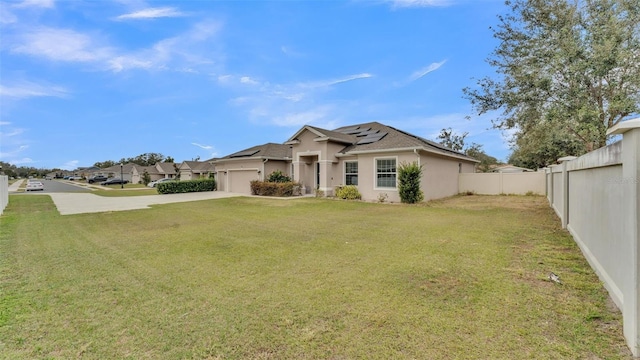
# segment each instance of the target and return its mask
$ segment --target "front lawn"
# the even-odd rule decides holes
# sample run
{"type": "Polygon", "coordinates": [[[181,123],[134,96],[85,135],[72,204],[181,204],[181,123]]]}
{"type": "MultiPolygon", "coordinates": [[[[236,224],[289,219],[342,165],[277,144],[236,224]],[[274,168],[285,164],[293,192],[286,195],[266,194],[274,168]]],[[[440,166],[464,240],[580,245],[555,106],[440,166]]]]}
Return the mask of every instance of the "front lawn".
{"type": "Polygon", "coordinates": [[[9,359],[57,358],[213,359],[630,359],[622,336],[620,313],[613,309],[605,291],[575,245],[541,197],[457,197],[420,206],[393,205],[308,198],[291,200],[234,198],[156,206],[150,210],[59,216],[48,195],[12,196],[0,226],[0,354],[9,359]],[[562,286],[546,279],[550,271],[560,275],[562,286]]]}

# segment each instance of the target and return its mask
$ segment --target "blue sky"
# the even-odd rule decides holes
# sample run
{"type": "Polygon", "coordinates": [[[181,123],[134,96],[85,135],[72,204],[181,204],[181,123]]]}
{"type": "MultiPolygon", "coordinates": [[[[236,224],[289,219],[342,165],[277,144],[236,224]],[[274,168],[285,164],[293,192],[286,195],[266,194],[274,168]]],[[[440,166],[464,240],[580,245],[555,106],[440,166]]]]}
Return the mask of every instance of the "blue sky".
{"type": "Polygon", "coordinates": [[[268,142],[283,143],[305,124],[331,129],[346,125],[376,121],[434,140],[441,129],[449,126],[458,132],[470,132],[467,141],[482,144],[487,153],[505,161],[510,150],[502,132],[491,129],[491,115],[474,116],[468,101],[462,98],[462,88],[476,84],[474,79],[494,74],[485,61],[496,45],[489,29],[506,9],[502,0],[303,1],[75,1],[31,0],[0,2],[0,160],[20,166],[69,169],[153,152],[174,157],[177,162],[198,158],[204,160],[268,142]]]}

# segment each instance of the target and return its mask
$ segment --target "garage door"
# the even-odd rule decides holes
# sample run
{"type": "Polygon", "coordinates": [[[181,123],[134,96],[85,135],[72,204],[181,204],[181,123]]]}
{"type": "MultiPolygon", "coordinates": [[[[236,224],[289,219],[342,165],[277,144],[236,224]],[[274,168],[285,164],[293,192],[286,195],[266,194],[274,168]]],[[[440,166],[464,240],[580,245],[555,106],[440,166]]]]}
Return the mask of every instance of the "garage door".
{"type": "Polygon", "coordinates": [[[228,176],[229,192],[248,194],[251,194],[250,183],[253,180],[258,180],[259,176],[257,170],[234,170],[228,172],[228,176]]]}

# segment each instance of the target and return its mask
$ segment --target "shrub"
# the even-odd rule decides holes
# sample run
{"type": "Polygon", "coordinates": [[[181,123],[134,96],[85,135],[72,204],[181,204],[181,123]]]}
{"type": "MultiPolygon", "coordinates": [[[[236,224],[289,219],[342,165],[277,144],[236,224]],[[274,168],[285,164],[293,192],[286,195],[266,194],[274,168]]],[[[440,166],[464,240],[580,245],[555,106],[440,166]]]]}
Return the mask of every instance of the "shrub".
{"type": "Polygon", "coordinates": [[[377,198],[378,202],[383,203],[388,199],[388,194],[384,193],[380,193],[377,198]]]}
{"type": "Polygon", "coordinates": [[[352,200],[354,200],[361,199],[361,195],[358,190],[358,188],[354,185],[348,185],[344,186],[340,186],[336,188],[335,196],[341,199],[352,200]]]}
{"type": "Polygon", "coordinates": [[[274,170],[268,177],[267,182],[284,183],[292,182],[292,179],[288,176],[283,173],[279,170],[274,170]]]}
{"type": "Polygon", "coordinates": [[[216,181],[213,179],[196,179],[198,180],[176,181],[170,181],[161,183],[157,185],[157,190],[159,194],[186,193],[191,192],[214,191],[216,188],[216,181]]]}
{"type": "Polygon", "coordinates": [[[411,204],[420,202],[424,200],[424,194],[420,188],[420,182],[422,175],[422,167],[415,162],[409,163],[402,162],[398,168],[398,189],[400,198],[402,203],[407,203],[411,204]]]}
{"type": "Polygon", "coordinates": [[[300,195],[300,186],[298,183],[290,181],[288,182],[274,182],[254,180],[250,182],[251,192],[253,195],[266,196],[287,197],[300,195]]]}

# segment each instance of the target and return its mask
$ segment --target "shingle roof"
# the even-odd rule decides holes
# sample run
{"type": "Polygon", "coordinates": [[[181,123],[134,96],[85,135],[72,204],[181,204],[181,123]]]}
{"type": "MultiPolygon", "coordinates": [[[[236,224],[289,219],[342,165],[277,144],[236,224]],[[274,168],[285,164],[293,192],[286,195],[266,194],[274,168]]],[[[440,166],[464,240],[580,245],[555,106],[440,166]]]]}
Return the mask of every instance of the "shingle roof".
{"type": "Polygon", "coordinates": [[[174,167],[174,163],[170,162],[159,162],[161,163],[156,163],[156,166],[160,168],[160,173],[163,174],[176,174],[175,168],[174,167]]]}
{"type": "Polygon", "coordinates": [[[452,156],[466,158],[474,161],[476,160],[461,153],[453,150],[443,145],[409,133],[377,122],[367,123],[347,126],[336,129],[333,131],[338,132],[357,127],[364,129],[370,128],[373,131],[378,131],[378,133],[388,133],[377,141],[364,144],[357,144],[357,141],[341,150],[340,153],[345,154],[363,151],[379,151],[395,149],[412,148],[421,148],[447,156],[452,156]]]}
{"type": "Polygon", "coordinates": [[[190,170],[195,171],[213,171],[214,167],[211,163],[207,162],[197,161],[185,161],[183,162],[190,170]]]}
{"type": "Polygon", "coordinates": [[[240,151],[229,155],[219,159],[213,161],[214,163],[221,160],[235,159],[248,158],[265,158],[280,159],[284,160],[292,157],[292,151],[290,146],[288,145],[272,143],[266,143],[268,144],[259,145],[249,148],[240,151]]]}

